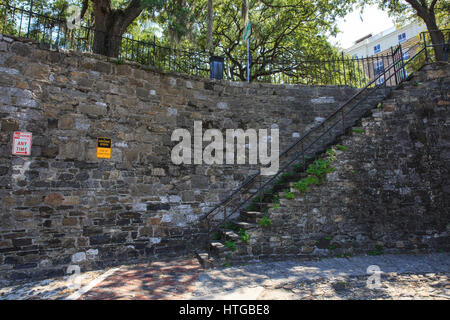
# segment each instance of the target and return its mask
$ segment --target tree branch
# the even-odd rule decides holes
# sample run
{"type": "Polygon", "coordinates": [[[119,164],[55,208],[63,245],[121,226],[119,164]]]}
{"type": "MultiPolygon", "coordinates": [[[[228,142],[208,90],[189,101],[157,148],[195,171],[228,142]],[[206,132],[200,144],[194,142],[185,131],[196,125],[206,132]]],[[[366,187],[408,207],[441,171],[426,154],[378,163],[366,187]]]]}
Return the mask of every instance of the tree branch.
{"type": "Polygon", "coordinates": [[[124,19],[123,21],[125,28],[130,24],[140,15],[143,10],[140,0],[132,0],[126,9],[123,11],[124,15],[124,19]]]}

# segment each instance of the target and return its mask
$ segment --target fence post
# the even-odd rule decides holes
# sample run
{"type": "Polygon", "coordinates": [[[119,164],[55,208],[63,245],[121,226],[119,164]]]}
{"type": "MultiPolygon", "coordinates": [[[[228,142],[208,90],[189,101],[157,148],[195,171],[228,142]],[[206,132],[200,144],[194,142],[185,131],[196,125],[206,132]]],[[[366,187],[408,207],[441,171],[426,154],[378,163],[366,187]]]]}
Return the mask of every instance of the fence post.
{"type": "Polygon", "coordinates": [[[303,164],[305,167],[305,158],[304,149],[304,145],[303,141],[301,145],[302,155],[303,164]]]}
{"type": "Polygon", "coordinates": [[[224,207],[223,218],[224,228],[226,228],[226,211],[227,207],[226,206],[224,207]]]}
{"type": "Polygon", "coordinates": [[[343,65],[344,79],[345,85],[347,85],[345,70],[345,61],[344,54],[342,51],[342,61],[343,65]]]}
{"type": "Polygon", "coordinates": [[[401,44],[399,46],[401,58],[401,69],[403,74],[403,78],[402,80],[403,82],[406,78],[406,73],[404,63],[403,52],[401,44]]]}
{"type": "Polygon", "coordinates": [[[206,218],[207,222],[207,239],[208,255],[208,259],[212,258],[211,257],[211,246],[209,242],[211,239],[211,234],[210,236],[211,230],[209,217],[206,218]]]}
{"type": "Polygon", "coordinates": [[[395,84],[398,85],[398,82],[397,73],[395,60],[393,47],[391,45],[391,54],[393,62],[394,73],[395,79],[395,84]]]}
{"type": "Polygon", "coordinates": [[[429,61],[428,53],[427,48],[426,38],[426,34],[425,33],[421,33],[423,34],[424,44],[425,51],[426,63],[430,62],[429,61]]]}

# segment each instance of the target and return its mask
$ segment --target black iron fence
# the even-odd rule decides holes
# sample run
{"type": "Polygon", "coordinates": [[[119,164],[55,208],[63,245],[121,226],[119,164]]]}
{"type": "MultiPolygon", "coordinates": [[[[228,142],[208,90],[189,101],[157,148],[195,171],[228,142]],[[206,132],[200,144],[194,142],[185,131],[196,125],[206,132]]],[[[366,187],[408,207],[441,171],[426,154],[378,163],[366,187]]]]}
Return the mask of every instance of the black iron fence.
{"type": "MultiPolygon", "coordinates": [[[[24,7],[19,8],[0,3],[0,21],[2,26],[0,30],[4,34],[12,35],[18,37],[31,39],[47,45],[51,48],[58,48],[88,52],[96,52],[95,47],[95,37],[102,33],[102,32],[83,24],[74,28],[69,28],[65,17],[52,17],[38,13],[24,7]]],[[[154,67],[162,71],[169,71],[201,76],[208,77],[210,68],[210,57],[207,53],[203,52],[175,49],[159,44],[155,38],[151,41],[138,40],[125,36],[111,40],[120,42],[119,50],[116,57],[119,62],[127,60],[154,67]]]]}
{"type": "MultiPolygon", "coordinates": [[[[374,78],[385,71],[385,67],[392,63],[393,59],[391,54],[387,54],[363,58],[339,56],[332,56],[328,59],[316,60],[295,60],[276,62],[272,62],[266,65],[263,63],[254,63],[251,67],[254,82],[255,81],[274,83],[285,83],[311,85],[345,85],[360,88],[369,80],[374,78]]],[[[391,79],[389,85],[394,85],[391,79]]]]}
{"type": "MultiPolygon", "coordinates": [[[[260,56],[252,57],[250,65],[250,80],[254,82],[262,82],[280,84],[326,85],[345,85],[360,88],[370,80],[377,78],[375,85],[385,83],[389,86],[395,85],[391,70],[386,71],[386,66],[393,64],[393,48],[391,53],[362,58],[350,57],[335,54],[331,55],[327,59],[317,60],[296,59],[294,54],[288,54],[288,58],[266,59],[260,56]]],[[[155,36],[150,40],[137,40],[127,36],[122,36],[112,40],[118,43],[118,51],[114,56],[120,61],[131,61],[150,66],[164,72],[176,72],[199,76],[207,78],[212,77],[235,81],[247,81],[247,64],[245,60],[233,57],[225,58],[222,67],[218,66],[221,62],[216,59],[212,62],[209,53],[202,51],[182,50],[165,46],[159,42],[155,36]],[[217,70],[223,70],[223,75],[218,74],[217,70]]],[[[59,48],[79,51],[100,53],[97,48],[96,37],[100,37],[105,34],[89,26],[86,21],[76,28],[68,28],[65,16],[53,17],[36,12],[25,7],[18,8],[2,3],[0,7],[0,13],[1,33],[34,40],[55,49],[59,48]]],[[[427,37],[423,36],[425,48],[429,48],[431,43],[425,43],[427,37]]]]}
{"type": "Polygon", "coordinates": [[[420,35],[421,44],[425,49],[425,62],[431,62],[436,61],[436,57],[434,49],[437,48],[442,49],[443,57],[443,61],[448,61],[450,50],[450,29],[444,29],[440,30],[436,30],[423,32],[420,35]],[[443,43],[433,44],[431,40],[431,32],[441,32],[443,37],[443,43]]]}

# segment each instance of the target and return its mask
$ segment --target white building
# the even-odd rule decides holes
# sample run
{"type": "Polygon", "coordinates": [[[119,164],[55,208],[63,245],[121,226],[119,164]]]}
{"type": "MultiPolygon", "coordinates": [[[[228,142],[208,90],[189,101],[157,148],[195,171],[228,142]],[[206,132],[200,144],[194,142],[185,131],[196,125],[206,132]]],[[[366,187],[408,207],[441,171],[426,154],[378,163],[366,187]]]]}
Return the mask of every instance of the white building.
{"type": "Polygon", "coordinates": [[[415,22],[398,29],[393,27],[375,35],[370,34],[356,41],[354,45],[349,48],[344,50],[345,53],[358,58],[367,57],[390,52],[391,47],[396,47],[399,43],[401,44],[405,43],[405,47],[411,47],[411,42],[415,42],[417,36],[422,32],[427,30],[424,24],[417,22],[415,22]]]}

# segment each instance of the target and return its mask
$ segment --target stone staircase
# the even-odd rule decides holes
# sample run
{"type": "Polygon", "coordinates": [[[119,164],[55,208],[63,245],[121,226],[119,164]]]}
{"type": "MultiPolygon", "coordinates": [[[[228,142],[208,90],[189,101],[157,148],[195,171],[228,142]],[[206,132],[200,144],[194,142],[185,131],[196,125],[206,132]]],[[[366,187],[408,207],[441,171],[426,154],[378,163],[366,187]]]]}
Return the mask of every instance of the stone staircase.
{"type": "MultiPolygon", "coordinates": [[[[304,201],[316,201],[315,197],[321,197],[313,193],[306,196],[293,188],[295,182],[308,176],[306,168],[317,159],[322,158],[324,159],[331,155],[325,152],[330,145],[341,143],[347,139],[361,139],[361,133],[367,130],[368,124],[381,121],[385,117],[402,108],[402,104],[411,102],[411,96],[425,96],[430,89],[438,86],[435,82],[442,82],[448,72],[448,63],[443,72],[437,71],[428,66],[408,77],[407,81],[391,91],[381,93],[385,97],[380,104],[380,95],[370,99],[356,112],[346,120],[346,131],[344,136],[342,129],[336,128],[331,131],[330,135],[308,153],[306,162],[302,165],[293,166],[288,175],[284,175],[275,183],[271,185],[271,189],[260,199],[256,197],[249,206],[240,210],[239,215],[221,224],[213,235],[213,239],[209,244],[210,256],[207,251],[196,254],[203,267],[226,266],[237,263],[249,263],[267,258],[274,259],[285,259],[291,257],[315,257],[305,247],[320,247],[321,242],[327,242],[322,247],[329,245],[329,240],[318,239],[311,241],[302,242],[303,246],[297,246],[289,233],[286,223],[280,223],[278,228],[285,228],[272,235],[266,233],[264,240],[262,235],[264,231],[272,221],[267,217],[286,202],[287,193],[304,201]],[[291,244],[292,240],[294,245],[288,245],[281,249],[279,245],[273,245],[271,237],[278,240],[283,237],[283,233],[286,239],[284,243],[291,244]]],[[[338,148],[334,148],[335,155],[343,153],[338,148]]],[[[289,220],[290,216],[284,216],[285,221],[289,220]]],[[[313,186],[318,189],[326,186],[313,186]]],[[[444,101],[439,103],[449,103],[444,101]]]]}
{"type": "MultiPolygon", "coordinates": [[[[284,177],[268,186],[271,192],[265,193],[261,201],[255,201],[246,207],[239,210],[239,214],[225,223],[220,224],[218,228],[213,232],[213,238],[209,244],[209,248],[203,252],[196,252],[196,256],[203,267],[222,266],[252,258],[254,254],[246,241],[242,239],[247,235],[250,239],[256,236],[254,231],[261,227],[259,223],[273,204],[274,199],[281,194],[283,190],[291,188],[293,183],[298,180],[307,176],[305,170],[309,164],[313,162],[315,158],[326,150],[328,146],[332,145],[344,132],[341,124],[338,124],[312,146],[309,150],[305,151],[305,161],[304,165],[300,167],[292,165],[290,169],[291,175],[284,177]]],[[[390,93],[393,89],[388,87],[379,89],[368,97],[366,101],[362,103],[354,110],[345,116],[345,130],[349,129],[390,93]]],[[[309,137],[308,141],[313,141],[319,137],[324,131],[319,130],[309,137]]],[[[292,160],[292,157],[280,162],[280,167],[292,160]]],[[[250,189],[250,193],[255,193],[257,189],[250,189]]]]}

